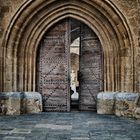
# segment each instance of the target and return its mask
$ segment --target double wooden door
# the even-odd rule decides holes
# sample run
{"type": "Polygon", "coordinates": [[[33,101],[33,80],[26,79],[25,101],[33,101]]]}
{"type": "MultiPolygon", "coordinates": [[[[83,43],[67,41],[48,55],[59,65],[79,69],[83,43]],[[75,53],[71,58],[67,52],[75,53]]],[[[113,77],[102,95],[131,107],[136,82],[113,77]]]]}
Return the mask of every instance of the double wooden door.
{"type": "Polygon", "coordinates": [[[38,91],[42,94],[43,100],[43,111],[70,111],[70,82],[70,45],[73,37],[80,37],[80,52],[79,59],[80,63],[79,68],[79,92],[80,97],[79,100],[79,110],[96,110],[96,96],[99,91],[103,89],[102,76],[102,52],[100,42],[98,38],[90,28],[86,25],[78,21],[77,27],[73,24],[75,28],[79,30],[77,35],[72,34],[72,24],[74,20],[70,19],[66,19],[59,22],[48,30],[42,39],[39,49],[38,53],[37,64],[37,87],[38,91]]]}

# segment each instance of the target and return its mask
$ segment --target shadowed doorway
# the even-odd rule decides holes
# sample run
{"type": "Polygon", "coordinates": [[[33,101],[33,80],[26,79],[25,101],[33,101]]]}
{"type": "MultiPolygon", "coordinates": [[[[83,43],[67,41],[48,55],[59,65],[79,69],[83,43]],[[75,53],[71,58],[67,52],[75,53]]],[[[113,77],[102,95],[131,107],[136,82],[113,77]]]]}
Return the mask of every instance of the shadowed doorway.
{"type": "Polygon", "coordinates": [[[40,43],[40,46],[38,50],[37,65],[37,90],[42,94],[43,100],[43,111],[69,111],[73,109],[80,110],[87,110],[85,111],[91,110],[96,111],[96,97],[97,93],[103,90],[103,54],[100,42],[97,36],[88,26],[81,22],[72,18],[67,18],[57,23],[50,28],[44,35],[40,43]]]}

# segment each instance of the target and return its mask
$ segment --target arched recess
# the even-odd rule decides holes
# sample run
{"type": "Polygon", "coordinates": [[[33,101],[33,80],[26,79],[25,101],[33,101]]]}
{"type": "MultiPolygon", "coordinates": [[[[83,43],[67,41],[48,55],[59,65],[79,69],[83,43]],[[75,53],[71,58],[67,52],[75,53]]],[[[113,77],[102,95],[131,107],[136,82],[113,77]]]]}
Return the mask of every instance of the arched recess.
{"type": "Polygon", "coordinates": [[[53,0],[43,0],[37,1],[27,0],[19,9],[13,18],[6,32],[5,37],[3,41],[3,69],[2,73],[3,77],[2,81],[3,85],[3,91],[35,91],[36,71],[36,61],[37,49],[40,41],[45,32],[53,25],[64,18],[71,17],[81,21],[88,25],[98,36],[102,45],[104,54],[104,91],[134,91],[133,62],[133,42],[130,30],[126,20],[122,14],[117,8],[111,1],[93,0],[74,0],[70,1],[60,0],[61,1],[53,0]]]}

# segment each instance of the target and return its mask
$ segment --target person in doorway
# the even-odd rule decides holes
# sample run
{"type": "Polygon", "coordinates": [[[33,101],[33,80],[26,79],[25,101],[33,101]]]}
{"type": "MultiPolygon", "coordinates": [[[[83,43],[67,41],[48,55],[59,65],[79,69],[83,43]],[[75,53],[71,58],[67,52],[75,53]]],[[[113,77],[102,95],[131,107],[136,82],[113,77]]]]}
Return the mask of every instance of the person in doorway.
{"type": "Polygon", "coordinates": [[[70,87],[71,85],[71,89],[73,92],[72,96],[71,94],[71,99],[74,100],[78,100],[79,96],[79,95],[76,91],[76,75],[74,71],[75,70],[72,70],[71,75],[71,83],[70,87]]]}

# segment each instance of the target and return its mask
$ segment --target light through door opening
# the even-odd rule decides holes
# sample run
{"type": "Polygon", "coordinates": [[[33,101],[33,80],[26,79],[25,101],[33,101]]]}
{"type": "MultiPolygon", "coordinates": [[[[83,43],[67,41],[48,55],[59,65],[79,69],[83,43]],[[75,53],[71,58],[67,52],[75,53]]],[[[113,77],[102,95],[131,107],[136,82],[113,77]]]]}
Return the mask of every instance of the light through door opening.
{"type": "Polygon", "coordinates": [[[80,47],[80,37],[78,37],[78,38],[74,40],[70,46],[70,56],[71,60],[70,65],[71,70],[70,71],[70,85],[71,101],[71,110],[78,110],[79,104],[79,80],[78,76],[79,68],[79,63],[80,47]]]}

